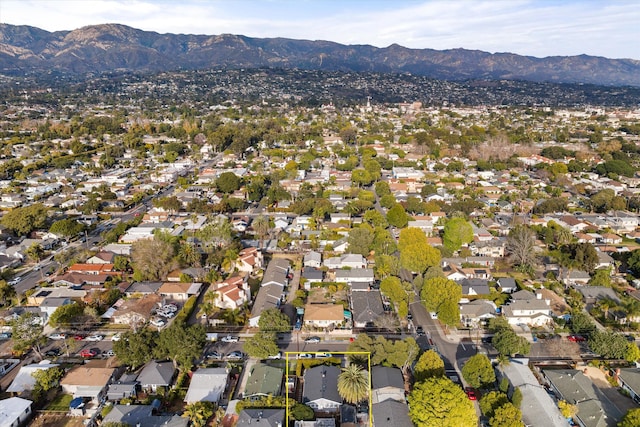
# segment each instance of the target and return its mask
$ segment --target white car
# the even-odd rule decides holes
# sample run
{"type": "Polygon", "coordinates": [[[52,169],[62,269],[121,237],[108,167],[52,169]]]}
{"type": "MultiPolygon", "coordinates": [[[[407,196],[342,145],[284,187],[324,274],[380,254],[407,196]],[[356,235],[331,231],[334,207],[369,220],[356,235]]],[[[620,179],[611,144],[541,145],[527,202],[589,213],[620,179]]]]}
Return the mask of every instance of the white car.
{"type": "Polygon", "coordinates": [[[165,325],[166,323],[164,320],[160,319],[151,319],[150,322],[150,324],[157,327],[161,327],[165,325]]]}
{"type": "Polygon", "coordinates": [[[224,337],[221,340],[221,342],[228,343],[235,343],[239,342],[239,337],[229,335],[224,337]]]}
{"type": "Polygon", "coordinates": [[[117,333],[115,334],[111,337],[111,341],[119,341],[121,338],[121,333],[117,333]]]}
{"type": "Polygon", "coordinates": [[[86,336],[85,341],[95,341],[93,342],[101,341],[104,339],[104,335],[99,335],[98,334],[94,335],[86,336]]]}
{"type": "Polygon", "coordinates": [[[66,339],[66,334],[62,333],[55,333],[48,336],[48,338],[52,340],[62,340],[66,339]]]}
{"type": "Polygon", "coordinates": [[[273,359],[271,360],[280,359],[282,358],[282,352],[278,352],[277,354],[273,355],[267,357],[267,359],[273,359]]]}
{"type": "Polygon", "coordinates": [[[19,276],[18,276],[9,281],[8,284],[14,286],[18,284],[23,279],[19,276]]]}

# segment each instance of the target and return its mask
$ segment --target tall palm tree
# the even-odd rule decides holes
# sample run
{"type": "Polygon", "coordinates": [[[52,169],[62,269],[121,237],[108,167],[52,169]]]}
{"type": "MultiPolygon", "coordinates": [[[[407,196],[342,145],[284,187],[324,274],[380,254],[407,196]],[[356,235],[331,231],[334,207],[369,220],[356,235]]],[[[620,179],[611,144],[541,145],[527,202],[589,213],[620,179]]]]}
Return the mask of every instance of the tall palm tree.
{"type": "Polygon", "coordinates": [[[338,377],[338,382],[337,384],[338,392],[343,399],[348,403],[355,404],[368,398],[370,391],[369,377],[368,372],[364,370],[355,364],[351,364],[342,370],[342,372],[338,377]]]}

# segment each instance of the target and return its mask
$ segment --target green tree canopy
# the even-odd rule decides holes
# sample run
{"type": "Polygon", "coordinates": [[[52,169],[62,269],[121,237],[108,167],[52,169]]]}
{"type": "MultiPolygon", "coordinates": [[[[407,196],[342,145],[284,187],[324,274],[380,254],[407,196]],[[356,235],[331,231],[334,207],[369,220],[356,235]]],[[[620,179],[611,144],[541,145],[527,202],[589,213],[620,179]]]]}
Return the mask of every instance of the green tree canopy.
{"type": "Polygon", "coordinates": [[[463,244],[467,244],[473,241],[473,229],[470,223],[463,218],[457,217],[449,219],[445,224],[443,235],[443,246],[452,252],[459,250],[463,244]]]}
{"type": "Polygon", "coordinates": [[[495,372],[491,363],[491,362],[487,356],[483,354],[477,354],[468,359],[462,369],[462,374],[466,382],[473,388],[488,388],[494,385],[496,379],[495,372]]]}
{"type": "Polygon", "coordinates": [[[522,412],[511,403],[507,403],[494,410],[494,416],[490,418],[490,427],[524,427],[524,423],[522,421],[522,412]]]}
{"type": "Polygon", "coordinates": [[[426,307],[429,311],[438,313],[441,307],[446,300],[457,304],[462,295],[462,289],[460,285],[453,281],[442,277],[433,277],[425,280],[421,292],[421,298],[426,307]]]}
{"type": "Polygon", "coordinates": [[[444,362],[438,353],[433,350],[426,350],[420,357],[414,367],[414,377],[417,382],[423,381],[428,378],[439,377],[443,377],[445,372],[444,366],[444,362]]]}
{"type": "Polygon", "coordinates": [[[84,313],[84,309],[85,305],[74,302],[72,303],[63,305],[59,307],[53,312],[49,318],[49,325],[55,328],[61,326],[68,326],[76,321],[78,317],[82,316],[84,313]]]}
{"type": "Polygon", "coordinates": [[[118,359],[124,364],[129,365],[133,370],[152,360],[159,334],[155,331],[146,328],[142,328],[136,332],[130,331],[124,333],[119,341],[113,341],[113,350],[118,359]]]}
{"type": "Polygon", "coordinates": [[[635,408],[629,410],[618,424],[617,427],[635,427],[640,426],[640,408],[635,408]]]}
{"type": "Polygon", "coordinates": [[[345,401],[351,404],[356,404],[364,400],[368,399],[370,391],[369,376],[368,372],[364,370],[357,365],[352,363],[342,370],[338,377],[337,386],[338,392],[345,401]]]}
{"type": "Polygon", "coordinates": [[[43,334],[44,327],[39,320],[34,314],[27,312],[16,319],[12,321],[12,330],[13,350],[17,353],[21,354],[32,348],[38,356],[42,359],[42,353],[41,348],[47,341],[46,337],[43,334]]]}
{"type": "Polygon", "coordinates": [[[604,332],[598,330],[594,330],[589,337],[588,343],[591,350],[605,358],[614,359],[625,359],[628,351],[628,342],[622,334],[608,331],[604,332]]]}
{"type": "Polygon", "coordinates": [[[510,356],[517,354],[527,355],[530,350],[530,344],[525,337],[518,336],[512,329],[504,329],[497,332],[493,337],[492,344],[501,355],[510,356]]]}
{"type": "Polygon", "coordinates": [[[47,208],[41,203],[35,203],[28,206],[16,208],[6,213],[0,220],[0,224],[19,235],[26,235],[34,230],[41,229],[46,225],[47,215],[47,208]]]}
{"type": "Polygon", "coordinates": [[[244,349],[250,357],[262,359],[278,354],[279,350],[276,340],[276,334],[272,332],[267,332],[259,331],[247,340],[243,345],[244,349]]]}
{"type": "Polygon", "coordinates": [[[218,190],[226,194],[232,193],[240,188],[241,182],[240,178],[236,174],[232,172],[224,172],[216,179],[216,186],[218,190]]]}
{"type": "Polygon", "coordinates": [[[447,378],[440,377],[438,378],[429,378],[422,382],[417,383],[408,397],[409,407],[409,415],[414,424],[419,427],[429,427],[433,426],[448,427],[475,427],[478,422],[474,407],[461,388],[447,378]]]}
{"type": "Polygon", "coordinates": [[[50,232],[59,236],[67,237],[67,238],[71,237],[76,236],[84,231],[85,226],[76,220],[71,218],[68,218],[56,221],[51,225],[49,230],[50,232]]]}
{"type": "Polygon", "coordinates": [[[160,332],[155,354],[161,356],[170,358],[178,368],[184,371],[189,370],[193,365],[194,360],[200,357],[204,348],[206,341],[206,333],[202,325],[197,324],[188,326],[181,322],[173,322],[171,325],[160,332]]]}
{"type": "Polygon", "coordinates": [[[204,427],[207,425],[207,421],[214,415],[215,409],[215,404],[212,402],[202,401],[190,403],[186,406],[182,416],[188,418],[191,422],[194,427],[204,427]]]}
{"type": "Polygon", "coordinates": [[[259,319],[258,324],[260,331],[265,332],[271,332],[275,333],[280,332],[286,332],[291,330],[291,325],[289,317],[276,308],[270,308],[262,312],[259,319]]]}
{"type": "Polygon", "coordinates": [[[356,228],[352,228],[347,239],[349,246],[349,252],[356,254],[360,254],[364,256],[368,256],[372,245],[374,240],[374,235],[373,231],[370,226],[365,225],[356,228]]]}
{"type": "Polygon", "coordinates": [[[508,403],[509,403],[509,399],[505,393],[497,391],[492,391],[483,395],[479,402],[480,408],[483,414],[489,418],[493,417],[495,410],[508,403]]]}
{"type": "Polygon", "coordinates": [[[398,248],[400,252],[400,260],[401,266],[413,272],[422,273],[428,268],[440,264],[441,257],[440,252],[429,244],[426,236],[422,230],[418,228],[411,227],[400,230],[398,248]]]}
{"type": "Polygon", "coordinates": [[[136,280],[161,280],[165,278],[167,274],[177,267],[178,263],[175,257],[176,253],[175,246],[158,235],[155,235],[153,239],[144,239],[134,242],[131,247],[131,253],[132,263],[136,276],[136,280]]]}
{"type": "Polygon", "coordinates": [[[393,226],[399,228],[405,228],[410,218],[401,204],[397,203],[388,210],[386,217],[388,223],[393,226]]]}

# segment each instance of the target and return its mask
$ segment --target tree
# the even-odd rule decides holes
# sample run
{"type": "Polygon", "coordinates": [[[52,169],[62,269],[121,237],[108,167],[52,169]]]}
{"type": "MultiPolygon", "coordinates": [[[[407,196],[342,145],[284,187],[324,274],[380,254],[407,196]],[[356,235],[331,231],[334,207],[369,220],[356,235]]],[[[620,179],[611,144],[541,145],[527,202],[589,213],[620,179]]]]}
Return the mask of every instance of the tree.
{"type": "Polygon", "coordinates": [[[174,245],[161,239],[157,234],[153,239],[147,239],[139,240],[133,243],[131,249],[132,264],[135,272],[137,280],[162,280],[170,272],[178,266],[174,258],[175,254],[175,250],[174,245]]]}
{"type": "MultiPolygon", "coordinates": [[[[414,338],[411,337],[396,341],[388,340],[383,336],[376,336],[375,340],[370,337],[366,334],[358,334],[354,341],[349,344],[348,352],[361,352],[370,353],[371,361],[372,365],[394,366],[399,368],[406,372],[416,358],[419,353],[419,347],[414,338]]],[[[355,355],[350,358],[353,362],[361,358],[355,355]]]]}
{"type": "Polygon", "coordinates": [[[640,348],[634,343],[636,342],[629,342],[627,345],[627,351],[625,354],[625,360],[631,363],[635,362],[639,360],[640,360],[640,348]]]}
{"type": "Polygon", "coordinates": [[[414,424],[419,427],[439,426],[444,427],[475,427],[478,423],[474,407],[461,388],[447,378],[429,378],[422,382],[417,383],[408,397],[409,407],[409,415],[414,424]]]}
{"type": "Polygon", "coordinates": [[[371,228],[371,227],[364,225],[363,226],[356,228],[351,229],[347,241],[349,246],[349,252],[356,254],[360,254],[364,256],[368,256],[374,239],[374,235],[371,228]]]}
{"type": "Polygon", "coordinates": [[[41,245],[37,243],[33,243],[27,250],[26,253],[27,257],[33,261],[37,263],[39,263],[40,260],[44,254],[44,251],[41,245]]]}
{"type": "Polygon", "coordinates": [[[263,247],[262,243],[264,239],[268,234],[271,228],[271,226],[269,218],[261,214],[252,221],[251,225],[255,233],[260,240],[260,247],[263,247]]]}
{"type": "Polygon", "coordinates": [[[0,220],[0,224],[19,235],[26,235],[34,230],[43,228],[45,226],[47,218],[47,208],[41,203],[35,203],[28,206],[16,208],[6,213],[0,220]]]}
{"type": "Polygon", "coordinates": [[[623,335],[613,332],[603,332],[595,329],[590,335],[588,341],[591,350],[605,358],[625,359],[628,351],[628,342],[623,335]]]}
{"type": "Polygon", "coordinates": [[[113,342],[113,350],[118,360],[134,369],[152,360],[153,355],[159,335],[157,331],[145,328],[135,332],[129,331],[124,333],[120,340],[113,342]]]}
{"type": "Polygon", "coordinates": [[[47,343],[47,339],[43,334],[44,328],[39,318],[30,312],[25,313],[13,320],[12,329],[13,350],[17,353],[22,354],[32,348],[41,360],[42,356],[41,346],[47,343]]]}
{"type": "Polygon", "coordinates": [[[487,356],[483,354],[477,354],[468,359],[462,369],[462,374],[467,383],[474,388],[489,388],[495,383],[496,379],[495,372],[491,363],[487,356]]]}
{"type": "Polygon", "coordinates": [[[380,291],[389,298],[394,305],[398,306],[402,302],[408,303],[409,297],[407,290],[403,285],[401,281],[398,277],[393,276],[389,276],[381,281],[380,286],[380,291]]]}
{"type": "Polygon", "coordinates": [[[262,359],[278,354],[279,350],[276,340],[276,334],[272,332],[266,332],[260,331],[248,339],[243,345],[243,347],[249,356],[262,359]]]}
{"type": "Polygon", "coordinates": [[[618,424],[617,427],[636,427],[640,425],[640,408],[635,408],[629,410],[618,424]]]}
{"type": "Polygon", "coordinates": [[[581,311],[577,311],[572,313],[571,318],[571,331],[576,334],[584,334],[588,335],[595,330],[595,325],[591,319],[589,315],[581,311]]]}
{"type": "Polygon", "coordinates": [[[0,280],[0,307],[7,305],[11,305],[12,301],[17,295],[15,288],[7,283],[5,280],[0,280]]]}
{"type": "Polygon", "coordinates": [[[401,230],[399,238],[398,247],[400,254],[400,262],[401,266],[413,272],[422,273],[428,268],[440,264],[441,257],[440,252],[429,244],[426,236],[422,230],[418,228],[409,227],[401,230]]]}
{"type": "Polygon", "coordinates": [[[54,222],[49,229],[50,233],[69,238],[70,237],[76,236],[84,231],[85,226],[76,220],[69,218],[64,219],[60,220],[54,222]]]}
{"type": "Polygon", "coordinates": [[[160,332],[156,350],[156,355],[167,357],[173,360],[175,366],[180,368],[183,372],[189,370],[193,365],[193,361],[201,356],[203,350],[206,342],[206,333],[202,325],[197,324],[188,326],[181,322],[173,322],[171,325],[160,332]]]}
{"type": "Polygon", "coordinates": [[[483,395],[479,402],[480,408],[483,414],[489,418],[493,417],[495,410],[510,402],[507,396],[504,392],[492,391],[483,395]]]}
{"type": "Polygon", "coordinates": [[[399,228],[405,228],[410,218],[408,214],[405,211],[404,207],[401,204],[397,203],[388,210],[386,217],[388,223],[393,226],[399,228]]]}
{"type": "Polygon", "coordinates": [[[344,367],[338,377],[337,384],[338,393],[347,403],[356,404],[368,398],[370,392],[369,377],[368,372],[364,370],[355,364],[350,364],[345,369],[344,367]]]}
{"type": "Polygon", "coordinates": [[[494,415],[490,419],[490,427],[524,427],[524,423],[522,421],[522,415],[521,411],[512,404],[508,403],[501,406],[494,411],[494,415]]]}
{"type": "Polygon", "coordinates": [[[84,303],[73,302],[73,303],[60,306],[50,315],[49,320],[49,325],[55,328],[61,326],[68,326],[76,321],[78,317],[82,316],[84,313],[84,303]]]}
{"type": "Polygon", "coordinates": [[[559,402],[558,400],[558,409],[559,407],[561,413],[564,418],[569,419],[574,418],[577,413],[578,409],[576,405],[570,403],[564,400],[560,400],[559,402]]]}
{"type": "Polygon", "coordinates": [[[214,411],[215,407],[213,402],[200,401],[198,402],[194,402],[186,406],[182,415],[184,417],[188,418],[191,422],[194,427],[204,427],[207,425],[207,421],[214,415],[214,411]]]}
{"type": "Polygon", "coordinates": [[[454,302],[456,305],[462,296],[462,289],[460,285],[453,281],[442,277],[436,277],[425,280],[421,292],[421,298],[428,311],[438,313],[442,304],[446,301],[454,302]]]}
{"type": "Polygon", "coordinates": [[[460,314],[458,302],[452,298],[448,298],[441,303],[438,308],[437,313],[438,320],[440,320],[444,325],[448,327],[452,327],[456,325],[460,322],[460,314]]]}
{"type": "Polygon", "coordinates": [[[275,333],[282,332],[287,332],[291,330],[291,325],[289,317],[276,308],[270,308],[262,312],[259,319],[258,324],[260,331],[265,332],[271,332],[275,333]]]}
{"type": "Polygon", "coordinates": [[[414,377],[417,383],[428,378],[439,377],[443,377],[445,372],[444,362],[438,353],[433,350],[428,350],[422,354],[414,367],[414,377]]]}
{"type": "Polygon", "coordinates": [[[445,223],[443,235],[443,246],[452,252],[459,250],[463,244],[467,244],[473,241],[473,229],[470,223],[463,218],[456,217],[449,220],[445,223]]]}
{"type": "Polygon", "coordinates": [[[511,230],[508,237],[506,249],[513,259],[515,264],[522,267],[530,268],[534,266],[535,260],[535,236],[534,232],[524,225],[518,225],[511,230]]]}
{"type": "Polygon", "coordinates": [[[64,375],[64,370],[58,366],[46,369],[39,369],[31,374],[36,381],[33,390],[33,394],[36,399],[40,396],[47,393],[51,389],[58,387],[60,381],[64,375]]]}
{"type": "Polygon", "coordinates": [[[529,353],[530,349],[530,344],[526,338],[518,336],[512,329],[502,329],[493,336],[492,344],[501,355],[510,356],[516,354],[520,354],[525,355],[529,353]]]}
{"type": "Polygon", "coordinates": [[[521,389],[519,387],[515,387],[511,399],[512,403],[515,407],[520,408],[521,406],[522,401],[523,397],[521,389]]]}
{"type": "Polygon", "coordinates": [[[216,179],[216,186],[218,190],[226,194],[232,193],[240,188],[240,179],[235,173],[231,172],[224,172],[216,179]]]}
{"type": "Polygon", "coordinates": [[[296,402],[293,406],[289,411],[289,416],[295,420],[313,420],[315,417],[313,409],[306,405],[296,402]]]}

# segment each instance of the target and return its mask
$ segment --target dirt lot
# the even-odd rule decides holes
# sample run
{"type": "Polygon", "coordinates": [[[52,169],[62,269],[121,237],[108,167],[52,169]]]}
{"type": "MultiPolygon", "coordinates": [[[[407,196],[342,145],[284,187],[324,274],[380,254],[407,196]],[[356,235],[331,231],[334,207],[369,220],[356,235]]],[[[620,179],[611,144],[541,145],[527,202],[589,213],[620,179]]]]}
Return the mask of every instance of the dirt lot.
{"type": "Polygon", "coordinates": [[[310,290],[307,301],[310,303],[330,303],[342,301],[347,300],[347,294],[346,290],[339,290],[333,293],[332,294],[328,288],[315,287],[310,290]]]}
{"type": "Polygon", "coordinates": [[[83,427],[83,418],[77,417],[69,417],[64,414],[44,413],[38,415],[30,425],[32,427],[83,427]]]}

